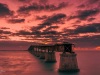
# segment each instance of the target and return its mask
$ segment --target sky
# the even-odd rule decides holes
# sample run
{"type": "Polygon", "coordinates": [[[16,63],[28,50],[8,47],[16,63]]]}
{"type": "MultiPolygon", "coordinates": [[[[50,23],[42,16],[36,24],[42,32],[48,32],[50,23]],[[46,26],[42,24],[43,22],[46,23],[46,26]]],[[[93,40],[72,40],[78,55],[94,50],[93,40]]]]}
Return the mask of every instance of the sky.
{"type": "Polygon", "coordinates": [[[100,0],[0,0],[0,50],[27,50],[30,45],[39,44],[52,44],[64,42],[70,42],[76,45],[75,49],[78,50],[100,50],[100,0]]]}

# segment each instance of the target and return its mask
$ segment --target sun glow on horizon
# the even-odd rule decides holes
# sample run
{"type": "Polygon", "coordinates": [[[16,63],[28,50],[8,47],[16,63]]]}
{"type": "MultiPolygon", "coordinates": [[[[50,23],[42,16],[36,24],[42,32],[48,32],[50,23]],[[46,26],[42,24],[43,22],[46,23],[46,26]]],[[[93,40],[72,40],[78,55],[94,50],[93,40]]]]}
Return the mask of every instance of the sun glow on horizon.
{"type": "Polygon", "coordinates": [[[100,50],[100,46],[98,46],[97,45],[96,50],[100,50]]]}

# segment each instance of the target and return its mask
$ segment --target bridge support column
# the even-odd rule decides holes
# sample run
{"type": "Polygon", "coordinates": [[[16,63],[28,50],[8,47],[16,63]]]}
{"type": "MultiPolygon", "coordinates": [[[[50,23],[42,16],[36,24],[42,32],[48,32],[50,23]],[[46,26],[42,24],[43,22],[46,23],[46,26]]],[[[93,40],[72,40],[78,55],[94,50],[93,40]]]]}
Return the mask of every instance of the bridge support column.
{"type": "Polygon", "coordinates": [[[36,57],[36,50],[34,50],[34,54],[36,57]]]}
{"type": "Polygon", "coordinates": [[[36,54],[37,50],[35,46],[34,48],[34,52],[33,53],[36,57],[36,54]]]}
{"type": "Polygon", "coordinates": [[[45,52],[41,51],[40,55],[40,59],[45,59],[45,52]]]}
{"type": "Polygon", "coordinates": [[[31,45],[28,49],[29,52],[32,53],[34,52],[34,46],[31,45]]]}
{"type": "Polygon", "coordinates": [[[78,54],[66,52],[64,54],[63,52],[60,56],[60,60],[59,71],[62,72],[78,72],[79,71],[77,61],[76,55],[78,54]]]}
{"type": "Polygon", "coordinates": [[[37,47],[36,56],[39,57],[40,53],[39,49],[37,47]]]}
{"type": "Polygon", "coordinates": [[[45,62],[56,62],[56,59],[55,52],[46,52],[45,55],[45,62]]]}
{"type": "Polygon", "coordinates": [[[31,54],[34,54],[34,50],[33,51],[32,49],[31,54]]]}

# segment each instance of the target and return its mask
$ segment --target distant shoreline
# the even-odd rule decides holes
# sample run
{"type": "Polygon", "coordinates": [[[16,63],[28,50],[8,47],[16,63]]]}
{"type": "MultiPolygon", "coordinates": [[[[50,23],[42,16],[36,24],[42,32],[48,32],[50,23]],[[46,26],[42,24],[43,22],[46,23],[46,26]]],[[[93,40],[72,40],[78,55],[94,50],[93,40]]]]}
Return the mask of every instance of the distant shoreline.
{"type": "MultiPolygon", "coordinates": [[[[78,52],[83,52],[86,51],[84,52],[88,51],[86,52],[91,51],[100,51],[100,50],[74,50],[75,52],[80,51],[78,52]]],[[[27,50],[0,50],[1,51],[29,51],[27,50]]],[[[58,51],[56,52],[60,52],[62,51],[58,51]]]]}
{"type": "Polygon", "coordinates": [[[1,51],[29,51],[27,50],[0,50],[1,51]]]}

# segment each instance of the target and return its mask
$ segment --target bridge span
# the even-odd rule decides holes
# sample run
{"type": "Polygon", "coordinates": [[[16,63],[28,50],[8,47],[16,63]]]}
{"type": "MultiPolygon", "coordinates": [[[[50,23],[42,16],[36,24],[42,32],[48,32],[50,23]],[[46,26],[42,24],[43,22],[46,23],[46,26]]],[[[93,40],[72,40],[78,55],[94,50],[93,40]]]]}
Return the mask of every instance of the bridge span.
{"type": "Polygon", "coordinates": [[[57,70],[60,72],[78,72],[79,70],[77,60],[77,56],[76,58],[77,54],[73,51],[73,48],[75,45],[71,43],[67,42],[62,42],[64,43],[49,45],[45,44],[35,45],[31,45],[28,49],[29,52],[38,57],[41,59],[44,59],[44,61],[49,63],[52,62],[56,62],[56,59],[55,52],[60,51],[61,52],[60,57],[59,69],[57,70]]]}

